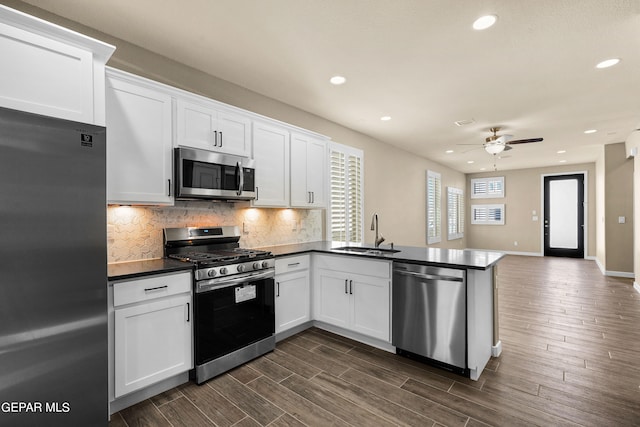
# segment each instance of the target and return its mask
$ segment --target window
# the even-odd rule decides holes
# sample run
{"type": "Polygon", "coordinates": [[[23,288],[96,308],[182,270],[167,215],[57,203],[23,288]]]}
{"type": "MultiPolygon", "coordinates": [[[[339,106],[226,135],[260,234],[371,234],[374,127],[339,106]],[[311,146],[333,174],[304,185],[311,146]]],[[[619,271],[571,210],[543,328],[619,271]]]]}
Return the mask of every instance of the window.
{"type": "Polygon", "coordinates": [[[471,198],[504,198],[504,177],[490,177],[488,178],[471,179],[471,198]]]}
{"type": "Polygon", "coordinates": [[[487,204],[485,205],[472,205],[471,210],[472,217],[470,222],[473,224],[500,225],[504,225],[505,221],[504,210],[504,204],[487,204]]]}
{"type": "Polygon", "coordinates": [[[327,218],[329,239],[333,241],[352,243],[363,243],[363,237],[363,164],[363,151],[347,146],[335,143],[330,143],[330,171],[329,175],[330,181],[330,193],[329,208],[327,212],[327,218]]]}
{"type": "Polygon", "coordinates": [[[448,187],[447,192],[448,220],[448,240],[459,239],[463,237],[464,229],[464,204],[463,191],[460,189],[452,187],[448,187]]]}
{"type": "Polygon", "coordinates": [[[426,210],[427,214],[426,217],[427,243],[430,244],[441,242],[441,174],[431,171],[427,171],[426,194],[426,210]]]}

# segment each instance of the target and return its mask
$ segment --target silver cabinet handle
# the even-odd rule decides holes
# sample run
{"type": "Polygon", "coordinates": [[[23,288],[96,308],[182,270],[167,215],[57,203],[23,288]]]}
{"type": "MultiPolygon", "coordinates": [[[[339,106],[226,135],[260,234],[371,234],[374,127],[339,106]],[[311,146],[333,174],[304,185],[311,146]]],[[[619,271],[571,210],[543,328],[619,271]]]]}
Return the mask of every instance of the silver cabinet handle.
{"type": "Polygon", "coordinates": [[[348,283],[348,279],[345,279],[345,294],[348,294],[348,290],[347,287],[348,283]]]}
{"type": "Polygon", "coordinates": [[[290,263],[286,266],[290,267],[294,267],[300,265],[300,262],[296,262],[294,263],[290,263]]]}
{"type": "Polygon", "coordinates": [[[255,200],[258,201],[259,199],[259,187],[257,186],[256,185],[255,190],[256,195],[255,200]]]}
{"type": "Polygon", "coordinates": [[[280,282],[276,282],[276,297],[280,297],[280,282]]]}
{"type": "Polygon", "coordinates": [[[349,294],[353,295],[353,280],[350,280],[349,283],[349,294]]]}
{"type": "Polygon", "coordinates": [[[168,288],[168,285],[163,285],[165,286],[161,286],[149,288],[145,288],[144,291],[146,292],[150,292],[162,290],[168,288]]]}
{"type": "Polygon", "coordinates": [[[222,147],[223,145],[223,136],[222,131],[219,132],[220,138],[220,142],[219,147],[222,147]]]}
{"type": "Polygon", "coordinates": [[[168,179],[168,196],[171,197],[171,179],[168,179]]]}
{"type": "Polygon", "coordinates": [[[218,132],[216,129],[214,132],[214,146],[217,147],[218,145],[218,132]]]}
{"type": "Polygon", "coordinates": [[[187,320],[186,318],[187,323],[190,322],[190,303],[188,303],[186,304],[187,310],[187,320]]]}

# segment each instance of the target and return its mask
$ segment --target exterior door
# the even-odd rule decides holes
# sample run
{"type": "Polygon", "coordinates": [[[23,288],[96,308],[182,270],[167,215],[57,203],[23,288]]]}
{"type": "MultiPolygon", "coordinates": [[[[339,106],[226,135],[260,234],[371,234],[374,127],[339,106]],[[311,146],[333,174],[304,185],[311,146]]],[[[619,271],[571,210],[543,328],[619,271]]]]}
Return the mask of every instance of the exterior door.
{"type": "Polygon", "coordinates": [[[544,176],[544,256],[550,256],[584,258],[584,174],[573,174],[569,175],[544,176]]]}

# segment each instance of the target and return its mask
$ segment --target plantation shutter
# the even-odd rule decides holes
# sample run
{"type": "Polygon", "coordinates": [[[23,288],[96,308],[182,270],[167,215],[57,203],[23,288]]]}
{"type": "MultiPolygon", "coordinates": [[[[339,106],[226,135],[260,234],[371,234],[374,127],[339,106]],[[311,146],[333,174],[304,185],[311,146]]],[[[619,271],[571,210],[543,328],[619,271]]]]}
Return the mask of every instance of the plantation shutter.
{"type": "Polygon", "coordinates": [[[332,241],[355,243],[362,243],[363,237],[363,152],[347,146],[333,143],[330,147],[330,186],[331,192],[328,212],[329,236],[332,241]]]}
{"type": "Polygon", "coordinates": [[[427,207],[426,209],[427,213],[427,243],[429,244],[441,242],[441,174],[431,171],[427,171],[427,193],[426,197],[427,207]]]}
{"type": "Polygon", "coordinates": [[[464,205],[463,192],[461,189],[449,187],[448,190],[448,199],[447,203],[448,207],[448,240],[463,238],[464,226],[464,205]]]}

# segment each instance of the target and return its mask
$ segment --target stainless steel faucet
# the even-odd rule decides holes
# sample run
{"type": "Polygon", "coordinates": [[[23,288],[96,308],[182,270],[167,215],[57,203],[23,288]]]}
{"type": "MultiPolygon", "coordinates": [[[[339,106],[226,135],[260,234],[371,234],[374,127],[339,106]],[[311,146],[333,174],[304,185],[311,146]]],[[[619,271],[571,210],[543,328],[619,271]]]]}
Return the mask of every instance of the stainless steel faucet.
{"type": "Polygon", "coordinates": [[[381,243],[385,241],[385,239],[380,233],[379,235],[378,224],[378,217],[377,213],[374,213],[372,217],[371,230],[375,230],[375,240],[374,244],[377,249],[379,247],[381,243]]]}

